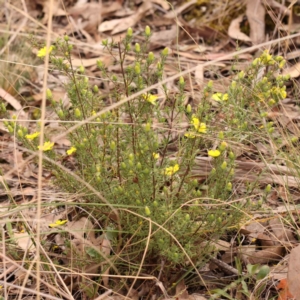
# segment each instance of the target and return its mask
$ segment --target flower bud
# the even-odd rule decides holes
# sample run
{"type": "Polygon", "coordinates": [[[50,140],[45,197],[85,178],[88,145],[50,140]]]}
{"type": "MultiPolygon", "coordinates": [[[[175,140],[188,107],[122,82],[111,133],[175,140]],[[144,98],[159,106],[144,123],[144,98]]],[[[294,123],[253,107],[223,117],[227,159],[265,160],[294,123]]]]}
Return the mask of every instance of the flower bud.
{"type": "Polygon", "coordinates": [[[94,85],[93,87],[93,91],[94,93],[98,93],[99,91],[99,89],[97,85],[94,85]]]}
{"type": "Polygon", "coordinates": [[[298,141],[298,137],[294,136],[291,138],[291,142],[293,143],[297,143],[298,141]]]}
{"type": "Polygon", "coordinates": [[[47,89],[46,92],[46,97],[49,101],[50,100],[53,98],[52,93],[50,89],[47,89]]]}
{"type": "Polygon", "coordinates": [[[224,170],[227,168],[227,163],[228,162],[224,161],[223,162],[221,165],[221,169],[224,170]]]}
{"type": "Polygon", "coordinates": [[[157,65],[157,70],[162,70],[162,66],[161,62],[158,62],[157,65]]]}
{"type": "Polygon", "coordinates": [[[145,127],[145,131],[148,132],[151,130],[151,123],[146,123],[145,127]]]}
{"type": "Polygon", "coordinates": [[[225,139],[224,138],[224,132],[222,131],[221,130],[218,134],[218,138],[221,140],[225,139]]]}
{"type": "Polygon", "coordinates": [[[183,76],[180,76],[179,79],[179,85],[182,86],[186,83],[185,82],[183,76]]]}
{"type": "Polygon", "coordinates": [[[83,74],[85,70],[84,66],[81,65],[78,70],[79,73],[83,74]]]}
{"type": "Polygon", "coordinates": [[[140,45],[141,44],[137,43],[135,45],[135,51],[136,53],[140,53],[141,51],[140,45]]]}
{"type": "Polygon", "coordinates": [[[64,41],[67,42],[69,41],[69,36],[65,35],[64,37],[64,41]]]}
{"type": "Polygon", "coordinates": [[[166,47],[162,50],[162,54],[161,52],[162,56],[164,56],[166,57],[167,56],[169,51],[167,47],[166,47]]]}
{"type": "Polygon", "coordinates": [[[155,57],[154,56],[153,52],[149,52],[148,57],[148,63],[151,64],[154,60],[155,57]]]}
{"type": "Polygon", "coordinates": [[[60,109],[57,113],[57,114],[60,119],[63,119],[64,117],[64,112],[61,110],[60,109]]]}
{"type": "Polygon", "coordinates": [[[265,189],[266,194],[267,193],[270,193],[271,189],[271,185],[269,184],[268,184],[265,189]]]}
{"type": "Polygon", "coordinates": [[[278,64],[280,65],[278,65],[281,70],[285,65],[286,62],[287,61],[283,60],[278,64]]]}
{"type": "Polygon", "coordinates": [[[214,214],[210,214],[208,217],[209,221],[212,222],[215,220],[215,215],[214,214]]]}
{"type": "Polygon", "coordinates": [[[22,130],[20,128],[17,132],[18,135],[21,139],[24,135],[24,134],[22,130]]]}
{"type": "Polygon", "coordinates": [[[252,63],[252,66],[257,66],[261,61],[261,59],[259,58],[255,58],[252,63]]]}
{"type": "Polygon", "coordinates": [[[105,66],[104,65],[102,61],[101,60],[97,60],[96,63],[98,68],[101,69],[105,66]]]}
{"type": "Polygon", "coordinates": [[[14,131],[13,127],[10,125],[8,125],[7,128],[9,132],[9,133],[13,133],[14,131]]]}
{"type": "Polygon", "coordinates": [[[227,191],[232,191],[232,183],[230,182],[228,182],[226,186],[227,191]]]}
{"type": "Polygon", "coordinates": [[[237,85],[237,82],[236,81],[232,81],[231,84],[231,86],[230,86],[232,90],[235,90],[237,85]]]}
{"type": "Polygon", "coordinates": [[[192,110],[192,108],[190,104],[188,104],[186,108],[186,112],[190,114],[192,110]]]}
{"type": "Polygon", "coordinates": [[[210,80],[209,81],[207,84],[207,88],[211,89],[213,86],[213,82],[214,81],[210,80]]]}
{"type": "Polygon", "coordinates": [[[146,37],[149,37],[151,34],[151,30],[149,26],[147,25],[145,28],[145,33],[146,37]]]}
{"type": "Polygon", "coordinates": [[[132,37],[133,33],[133,31],[131,27],[130,26],[127,30],[127,35],[126,33],[127,37],[132,37]]]}
{"type": "Polygon", "coordinates": [[[141,73],[141,69],[140,64],[139,62],[136,62],[134,68],[135,73],[138,75],[141,73]]]}
{"type": "Polygon", "coordinates": [[[273,106],[276,102],[273,98],[268,101],[269,106],[273,106]]]}
{"type": "Polygon", "coordinates": [[[130,51],[131,50],[131,46],[132,45],[128,44],[126,46],[126,51],[130,51]]]}
{"type": "Polygon", "coordinates": [[[245,73],[246,72],[242,71],[238,73],[238,77],[239,79],[243,79],[245,77],[245,73]]]}
{"type": "Polygon", "coordinates": [[[220,150],[223,151],[228,147],[228,144],[224,141],[222,141],[219,147],[220,150]]]}
{"type": "Polygon", "coordinates": [[[6,107],[4,103],[2,101],[1,106],[0,108],[2,112],[6,112],[6,107]]]}
{"type": "Polygon", "coordinates": [[[81,112],[79,108],[76,108],[74,112],[74,114],[76,118],[80,118],[81,116],[81,112]]]}
{"type": "Polygon", "coordinates": [[[151,214],[151,212],[148,206],[145,206],[145,212],[146,216],[150,216],[151,214]]]}
{"type": "Polygon", "coordinates": [[[116,148],[116,143],[113,141],[111,141],[110,144],[110,148],[111,150],[115,150],[116,148]]]}

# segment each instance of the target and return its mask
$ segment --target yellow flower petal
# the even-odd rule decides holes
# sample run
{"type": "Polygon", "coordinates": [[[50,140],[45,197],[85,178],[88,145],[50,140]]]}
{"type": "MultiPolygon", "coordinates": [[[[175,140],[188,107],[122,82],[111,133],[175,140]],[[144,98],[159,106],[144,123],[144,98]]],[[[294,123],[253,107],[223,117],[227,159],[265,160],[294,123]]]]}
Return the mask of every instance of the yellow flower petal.
{"type": "Polygon", "coordinates": [[[207,132],[207,128],[205,123],[200,123],[200,125],[198,129],[198,132],[201,133],[206,133],[207,132]]]}
{"type": "Polygon", "coordinates": [[[156,105],[156,102],[158,98],[159,97],[151,94],[143,94],[142,96],[144,99],[145,100],[153,105],[156,105]]]}
{"type": "Polygon", "coordinates": [[[228,99],[228,95],[227,93],[223,94],[219,92],[214,94],[213,93],[212,98],[213,100],[221,102],[219,101],[227,101],[228,99]]]}
{"type": "Polygon", "coordinates": [[[36,132],[34,133],[25,135],[25,138],[29,140],[33,140],[39,136],[40,134],[40,132],[36,132]]]}
{"type": "Polygon", "coordinates": [[[205,123],[200,123],[199,119],[198,118],[193,116],[191,122],[191,123],[194,127],[197,132],[201,133],[205,133],[207,132],[207,128],[205,123]]]}
{"type": "Polygon", "coordinates": [[[42,147],[38,146],[38,149],[43,151],[45,152],[51,150],[52,150],[53,146],[54,146],[54,142],[52,142],[48,141],[47,143],[46,141],[42,147]]]}
{"type": "Polygon", "coordinates": [[[50,228],[52,228],[64,225],[65,224],[69,221],[67,220],[60,219],[58,220],[54,223],[52,223],[47,226],[50,228]]]}
{"type": "Polygon", "coordinates": [[[198,118],[194,117],[192,117],[191,123],[195,128],[197,130],[199,128],[200,122],[198,118]]]}
{"type": "Polygon", "coordinates": [[[51,53],[54,47],[51,45],[48,50],[48,52],[46,46],[40,49],[37,54],[37,57],[41,57],[42,58],[46,56],[46,55],[51,53]]]}
{"type": "Polygon", "coordinates": [[[70,155],[76,152],[77,148],[76,150],[76,147],[73,146],[65,152],[67,152],[67,155],[70,155]]]}
{"type": "Polygon", "coordinates": [[[159,159],[160,155],[161,154],[157,153],[153,152],[153,158],[155,159],[159,159]]]}
{"type": "Polygon", "coordinates": [[[170,176],[171,176],[176,173],[179,169],[179,165],[177,164],[173,165],[175,166],[167,167],[165,170],[165,175],[170,176]]]}
{"type": "Polygon", "coordinates": [[[218,150],[208,150],[208,155],[215,158],[219,156],[220,156],[221,152],[218,150]]]}
{"type": "Polygon", "coordinates": [[[196,135],[192,132],[186,132],[184,136],[188,138],[191,138],[192,139],[196,137],[196,135]]]}

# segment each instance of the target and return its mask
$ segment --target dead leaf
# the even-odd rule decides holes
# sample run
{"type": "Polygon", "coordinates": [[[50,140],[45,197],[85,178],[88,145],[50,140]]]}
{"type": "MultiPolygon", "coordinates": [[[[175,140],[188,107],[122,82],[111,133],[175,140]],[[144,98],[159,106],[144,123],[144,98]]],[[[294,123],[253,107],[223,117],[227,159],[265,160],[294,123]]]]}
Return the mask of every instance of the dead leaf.
{"type": "Polygon", "coordinates": [[[174,25],[170,28],[172,29],[158,31],[153,33],[150,39],[151,44],[158,45],[162,45],[167,46],[171,45],[172,41],[176,38],[177,32],[177,27],[178,26],[174,25]]]}
{"type": "Polygon", "coordinates": [[[196,83],[200,86],[203,84],[204,76],[204,71],[203,64],[199,64],[196,69],[195,72],[195,79],[196,83]]]}
{"type": "MultiPolygon", "coordinates": [[[[289,290],[289,286],[287,280],[288,279],[283,279],[277,284],[276,289],[279,290],[278,300],[288,300],[294,297],[289,290]]],[[[299,299],[298,297],[297,299],[299,299]]]]}
{"type": "Polygon", "coordinates": [[[188,9],[193,5],[197,3],[197,0],[191,0],[174,9],[173,9],[168,13],[163,16],[166,18],[176,18],[176,16],[177,16],[188,9]]]}
{"type": "Polygon", "coordinates": [[[17,100],[7,92],[1,88],[0,89],[0,97],[13,107],[16,111],[18,111],[22,109],[22,107],[18,100],[17,100]]]}
{"type": "Polygon", "coordinates": [[[77,30],[82,30],[82,29],[88,32],[89,33],[95,33],[97,28],[101,22],[102,20],[102,2],[98,3],[94,3],[93,2],[89,3],[80,3],[69,9],[69,14],[75,19],[76,23],[76,26],[75,24],[77,30]]]}
{"type": "Polygon", "coordinates": [[[266,249],[252,253],[250,257],[248,258],[250,263],[253,264],[265,264],[274,261],[281,261],[284,248],[285,247],[279,246],[275,246],[271,247],[267,247],[266,249]]]}
{"type": "Polygon", "coordinates": [[[110,65],[112,61],[112,57],[110,56],[101,56],[103,57],[91,58],[87,59],[81,58],[82,59],[76,58],[72,58],[72,63],[73,67],[79,67],[81,66],[88,67],[96,65],[97,61],[100,60],[101,60],[106,67],[110,65]]]}
{"type": "Polygon", "coordinates": [[[26,252],[28,252],[32,253],[35,251],[35,247],[30,236],[29,236],[27,232],[21,232],[19,233],[15,233],[14,232],[13,237],[19,247],[26,252]]]}
{"type": "Polygon", "coordinates": [[[228,34],[231,38],[244,41],[247,42],[251,42],[251,38],[242,32],[241,33],[240,27],[240,23],[241,23],[243,19],[243,15],[242,15],[238,17],[237,18],[232,20],[228,30],[228,34]]]}
{"type": "Polygon", "coordinates": [[[261,0],[247,0],[247,6],[246,13],[250,26],[250,36],[251,40],[254,45],[264,42],[265,38],[265,11],[266,11],[264,6],[261,2],[261,0]]]}
{"type": "Polygon", "coordinates": [[[284,70],[282,74],[283,75],[290,75],[291,78],[295,78],[299,77],[300,73],[300,64],[299,62],[294,65],[285,69],[284,70]]]}
{"type": "Polygon", "coordinates": [[[44,16],[42,22],[41,20],[42,24],[47,24],[49,17],[50,5],[52,5],[52,10],[53,16],[62,16],[66,15],[66,13],[61,7],[61,1],[57,0],[53,0],[52,4],[50,1],[44,0],[36,0],[36,3],[42,6],[44,14],[44,16]]]}
{"type": "Polygon", "coordinates": [[[284,224],[283,223],[280,219],[281,218],[276,218],[271,220],[270,219],[269,225],[272,230],[273,233],[278,241],[282,242],[283,241],[293,242],[297,242],[297,241],[294,236],[292,231],[289,229],[285,228],[284,224]]]}
{"type": "Polygon", "coordinates": [[[166,11],[170,9],[171,6],[170,5],[167,1],[163,0],[152,0],[150,1],[159,5],[165,10],[166,10],[166,11]]]}
{"type": "Polygon", "coordinates": [[[300,282],[300,245],[299,245],[291,251],[288,264],[288,274],[287,279],[289,291],[291,292],[296,299],[300,299],[300,288],[299,290],[300,282]]]}
{"type": "Polygon", "coordinates": [[[146,12],[152,8],[152,3],[148,1],[144,1],[143,3],[138,9],[136,13],[128,17],[115,20],[106,21],[100,24],[98,28],[99,33],[100,32],[111,31],[112,34],[116,34],[122,32],[126,30],[130,27],[132,27],[144,16],[146,12]]]}

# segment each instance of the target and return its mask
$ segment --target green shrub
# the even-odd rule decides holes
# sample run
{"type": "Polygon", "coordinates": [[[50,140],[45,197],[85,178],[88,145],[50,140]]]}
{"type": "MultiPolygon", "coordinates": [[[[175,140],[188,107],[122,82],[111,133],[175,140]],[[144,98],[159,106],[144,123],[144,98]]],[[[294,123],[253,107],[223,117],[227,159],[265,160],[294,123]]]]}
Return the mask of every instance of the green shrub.
{"type": "MultiPolygon", "coordinates": [[[[285,97],[284,76],[275,76],[275,72],[283,67],[284,61],[281,57],[273,57],[265,51],[248,69],[237,74],[225,94],[214,93],[212,81],[205,87],[198,106],[193,108],[187,103],[184,78],[180,76],[175,90],[169,90],[165,84],[158,90],[146,92],[122,105],[98,114],[111,103],[116,103],[162,80],[168,52],[166,47],[157,58],[152,52],[146,52],[151,30],[146,27],[145,34],[146,42],[142,45],[136,44],[132,47],[133,30],[129,29],[123,42],[119,43],[104,41],[103,45],[115,60],[114,65],[119,66],[120,72],[110,72],[103,62],[98,61],[97,66],[101,73],[99,80],[108,82],[110,89],[108,94],[101,93],[97,85],[91,86],[83,68],[73,69],[71,58],[72,47],[66,38],[58,41],[49,49],[52,66],[67,75],[69,80],[66,88],[72,107],[67,109],[62,103],[53,102],[51,91],[47,90],[47,97],[62,122],[61,126],[68,130],[77,122],[95,116],[94,120],[85,123],[68,134],[72,146],[64,155],[58,154],[53,143],[46,139],[43,150],[48,157],[68,167],[69,158],[75,157],[74,172],[103,196],[101,199],[73,176],[55,164],[45,161],[45,165],[53,170],[55,183],[66,191],[84,193],[84,202],[77,203],[101,225],[101,233],[107,233],[113,248],[110,259],[120,274],[137,274],[138,267],[142,264],[143,273],[158,275],[162,264],[166,285],[171,283],[170,275],[180,267],[187,273],[195,267],[201,267],[217,249],[209,243],[216,240],[227,231],[236,228],[253,207],[259,207],[260,201],[253,205],[249,200],[254,186],[241,195],[236,193],[233,179],[235,170],[235,153],[230,144],[256,139],[258,127],[262,138],[273,133],[272,124],[267,122],[262,133],[266,109],[285,97]],[[207,156],[212,167],[206,177],[197,175],[197,156],[207,156]],[[129,54],[135,58],[131,65],[126,64],[126,58],[129,54]],[[249,116],[261,116],[257,122],[249,123],[249,116]],[[225,117],[219,121],[218,115],[221,111],[225,117]],[[266,71],[260,78],[261,70],[266,71]]],[[[30,149],[37,150],[39,132],[29,132],[12,120],[5,123],[11,133],[16,130],[19,139],[30,149]]],[[[93,257],[98,262],[105,260],[101,254],[93,257]]],[[[46,53],[46,47],[38,53],[42,58],[46,53]]]]}

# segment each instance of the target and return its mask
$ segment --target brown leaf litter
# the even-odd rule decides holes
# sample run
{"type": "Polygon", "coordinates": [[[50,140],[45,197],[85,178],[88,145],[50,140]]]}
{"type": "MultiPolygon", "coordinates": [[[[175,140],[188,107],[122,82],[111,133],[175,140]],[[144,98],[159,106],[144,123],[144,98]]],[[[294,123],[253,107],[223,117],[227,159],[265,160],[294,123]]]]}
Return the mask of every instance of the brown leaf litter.
{"type": "MultiPolygon", "coordinates": [[[[206,12],[199,20],[193,17],[189,20],[189,12],[197,11],[197,0],[176,4],[172,10],[166,1],[161,0],[128,2],[122,1],[68,1],[53,1],[54,29],[55,34],[69,34],[74,47],[72,54],[72,62],[74,67],[84,66],[92,81],[103,84],[103,93],[108,93],[111,87],[99,77],[94,66],[100,58],[110,71],[120,72],[120,66],[113,66],[111,57],[104,52],[101,42],[105,38],[119,40],[130,25],[136,31],[142,31],[145,26],[150,24],[153,34],[149,43],[154,52],[168,45],[171,54],[167,61],[165,77],[169,77],[179,72],[175,62],[181,61],[181,70],[189,69],[191,65],[221,57],[235,50],[235,41],[258,44],[266,39],[265,17],[269,7],[290,18],[290,23],[287,27],[279,26],[279,30],[298,30],[297,20],[293,21],[291,7],[286,7],[275,1],[247,1],[246,12],[250,35],[243,33],[240,25],[244,20],[244,15],[237,14],[228,25],[228,36],[217,26],[212,26],[212,21],[221,17],[226,10],[223,3],[212,1],[200,5],[200,9],[206,12]]],[[[91,255],[98,255],[108,256],[111,250],[110,240],[104,235],[96,236],[94,231],[95,219],[86,217],[76,217],[77,213],[68,207],[68,203],[81,203],[80,195],[71,196],[66,194],[61,194],[51,185],[49,172],[44,171],[42,201],[51,205],[41,213],[43,220],[36,220],[36,211],[34,207],[27,207],[37,202],[37,166],[34,161],[26,162],[26,155],[7,134],[6,129],[1,126],[1,168],[3,172],[1,194],[1,218],[6,227],[8,237],[16,243],[19,261],[25,253],[34,254],[35,248],[32,237],[36,231],[36,222],[40,221],[43,233],[41,237],[50,258],[59,260],[66,267],[75,268],[63,278],[70,292],[75,286],[80,290],[81,273],[87,273],[86,278],[92,278],[92,274],[101,272],[106,276],[102,283],[108,290],[109,280],[113,280],[108,259],[104,264],[94,265],[90,262],[91,255]],[[60,219],[68,220],[65,225],[50,229],[48,225],[60,219]],[[63,254],[67,240],[71,240],[73,250],[63,254]],[[77,255],[84,257],[88,263],[82,267],[76,259],[77,255]],[[17,222],[24,223],[28,231],[21,232],[17,227],[17,222]],[[12,200],[16,205],[14,210],[9,210],[12,200]],[[69,216],[74,214],[75,219],[69,221],[69,216]],[[57,208],[58,201],[63,207],[57,208]],[[51,250],[55,248],[58,254],[51,250]],[[12,223],[12,230],[8,229],[12,223]]],[[[238,145],[230,145],[238,152],[234,184],[241,190],[246,183],[257,181],[263,188],[268,184],[275,185],[272,196],[266,200],[272,208],[266,215],[258,215],[241,227],[240,233],[244,235],[248,244],[239,244],[234,240],[230,242],[223,240],[215,241],[216,255],[203,273],[207,276],[217,271],[236,275],[232,257],[238,257],[246,264],[260,264],[275,263],[269,278],[280,279],[288,278],[290,292],[298,298],[299,248],[295,233],[287,222],[288,216],[298,224],[298,206],[288,202],[292,190],[295,204],[300,200],[298,175],[289,167],[276,162],[268,151],[260,142],[254,145],[242,148],[238,145]],[[249,153],[261,153],[272,158],[266,162],[256,161],[248,158],[249,153]],[[288,270],[285,259],[290,251],[288,270]]],[[[200,93],[209,80],[213,79],[215,92],[223,92],[233,78],[230,72],[233,62],[225,58],[222,62],[209,68],[199,67],[188,79],[186,104],[190,101],[195,106],[200,100],[200,93]]],[[[269,118],[299,137],[299,110],[296,102],[283,102],[267,114],[269,118]]],[[[32,22],[26,19],[27,28],[20,28],[23,33],[29,29],[37,33],[48,22],[50,1],[40,0],[26,1],[28,16],[34,19],[41,16],[41,21],[32,22]]],[[[0,96],[9,106],[10,115],[16,114],[21,122],[31,117],[32,110],[25,109],[23,102],[7,91],[0,90],[0,96]]],[[[6,260],[5,276],[14,271],[17,279],[15,283],[21,285],[28,271],[8,252],[6,257],[1,256],[2,262],[6,260]]],[[[160,290],[166,299],[206,299],[201,295],[188,293],[185,281],[181,280],[177,286],[174,298],[163,292],[164,286],[160,282],[160,290]]],[[[193,175],[201,180],[207,178],[212,167],[211,159],[203,156],[197,157],[193,175]]],[[[179,124],[168,124],[168,128],[176,128],[172,135],[173,143],[168,150],[176,151],[176,141],[184,134],[184,130],[188,125],[188,121],[184,113],[179,124]]],[[[299,77],[299,64],[293,60],[299,56],[298,50],[292,49],[286,56],[291,66],[283,71],[294,79],[299,77]]],[[[57,86],[66,80],[58,74],[50,75],[49,87],[59,87],[54,97],[58,102],[61,97],[68,104],[63,87],[57,86]]],[[[253,56],[249,54],[239,56],[240,62],[234,67],[241,70],[252,60],[253,56]]],[[[40,69],[32,84],[41,88],[44,69],[40,69]]],[[[104,294],[95,299],[125,299],[120,295],[104,294]]],[[[50,294],[55,295],[55,286],[48,285],[42,278],[44,289],[50,294]]],[[[48,126],[48,131],[54,138],[57,133],[55,126],[48,126]]],[[[69,143],[65,139],[56,144],[64,150],[69,143]]],[[[242,4],[238,1],[234,3],[228,3],[233,9],[242,4]]],[[[130,64],[134,58],[130,54],[124,64],[130,64]]],[[[133,290],[132,299],[138,299],[138,290],[133,290]]],[[[36,101],[40,102],[42,93],[33,95],[36,101]]],[[[168,88],[175,91],[176,83],[170,82],[168,88]]],[[[143,42],[142,38],[137,35],[137,41],[143,42]]],[[[289,41],[288,45],[293,47],[293,41],[289,41]]],[[[69,295],[61,292],[68,300],[69,295]]],[[[155,126],[162,125],[154,121],[155,126]]],[[[164,105],[163,96],[160,102],[164,105]]],[[[283,141],[281,148],[286,147],[283,141]]]]}

